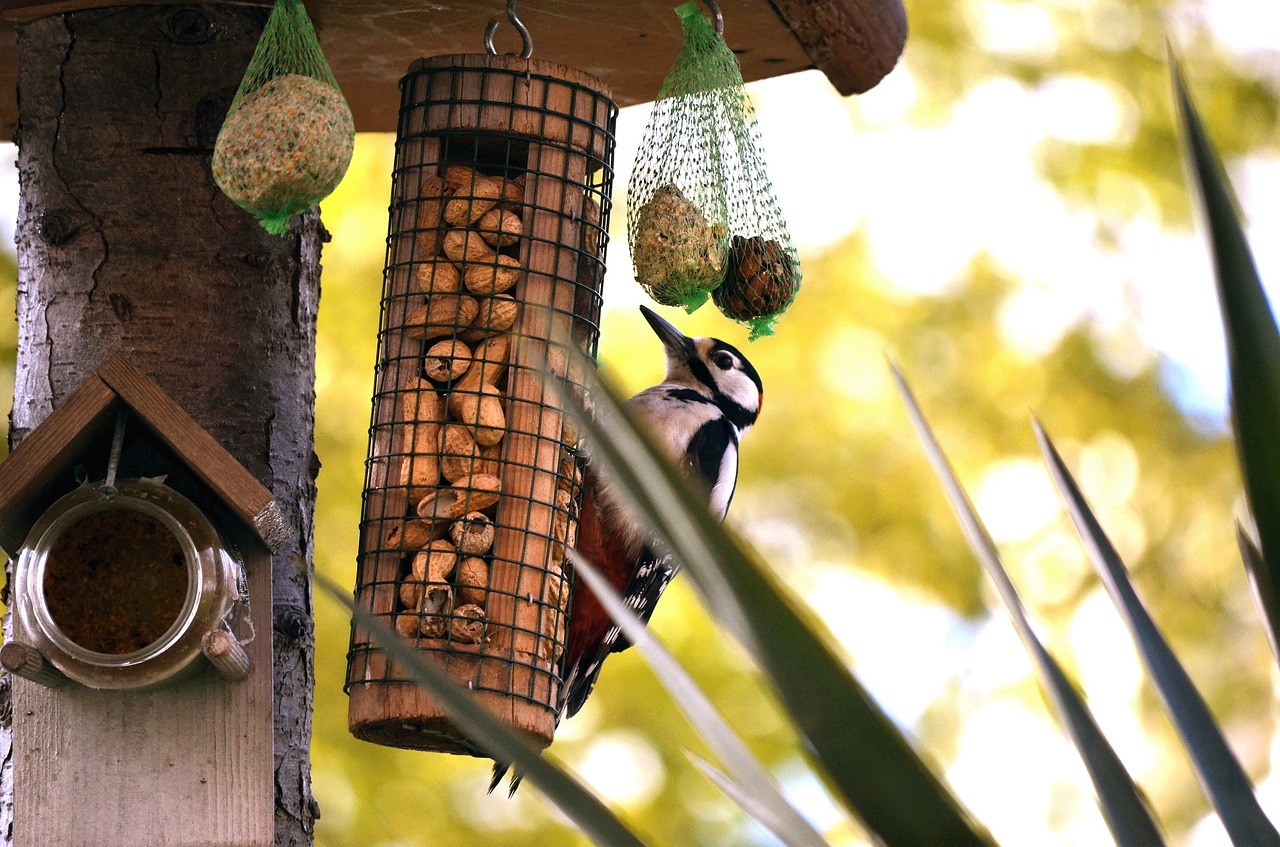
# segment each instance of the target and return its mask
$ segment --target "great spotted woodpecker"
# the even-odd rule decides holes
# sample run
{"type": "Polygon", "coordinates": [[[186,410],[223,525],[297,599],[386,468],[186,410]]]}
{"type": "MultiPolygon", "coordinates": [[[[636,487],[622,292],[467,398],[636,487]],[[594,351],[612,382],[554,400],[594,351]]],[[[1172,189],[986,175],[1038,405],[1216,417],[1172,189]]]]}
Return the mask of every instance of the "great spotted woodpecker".
{"type": "MultiPolygon", "coordinates": [[[[665,381],[637,393],[625,405],[674,464],[707,494],[710,513],[722,521],[736,489],[739,441],[754,424],[762,408],[763,388],[759,374],[738,348],[710,337],[689,338],[647,307],[639,308],[663,344],[666,360],[665,381]]],[[[584,473],[583,500],[579,518],[577,554],[596,566],[642,620],[647,621],[678,567],[671,557],[654,551],[650,534],[629,518],[607,483],[588,463],[584,473]]],[[[595,597],[583,584],[575,585],[564,656],[561,717],[574,715],[588,699],[607,656],[630,647],[595,597]]],[[[496,764],[490,790],[498,784],[507,768],[496,764]]],[[[512,780],[512,792],[518,785],[518,776],[512,780]]]]}
{"type": "MultiPolygon", "coordinates": [[[[689,338],[646,306],[639,308],[662,342],[666,359],[665,381],[637,393],[625,405],[672,462],[708,495],[709,510],[719,520],[723,520],[736,488],[739,441],[756,421],[763,403],[763,386],[757,371],[736,347],[711,337],[689,338]]],[[[577,553],[596,566],[642,620],[648,621],[677,567],[671,557],[654,552],[649,533],[629,519],[605,481],[587,467],[577,546],[577,553]]],[[[591,592],[579,584],[575,589],[566,646],[564,713],[571,716],[584,705],[608,655],[630,647],[591,592]]]]}

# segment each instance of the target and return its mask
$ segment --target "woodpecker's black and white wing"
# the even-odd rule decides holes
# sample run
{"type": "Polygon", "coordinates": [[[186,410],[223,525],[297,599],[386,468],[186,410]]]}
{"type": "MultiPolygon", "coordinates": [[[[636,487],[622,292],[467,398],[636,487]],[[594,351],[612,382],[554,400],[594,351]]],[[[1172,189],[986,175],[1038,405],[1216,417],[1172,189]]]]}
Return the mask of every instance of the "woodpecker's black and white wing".
{"type": "MultiPolygon", "coordinates": [[[[684,459],[692,477],[709,491],[709,510],[719,520],[723,520],[736,487],[738,438],[735,428],[722,417],[713,417],[702,424],[690,440],[684,459]]],[[[659,601],[678,569],[676,562],[670,555],[658,555],[650,545],[644,545],[623,595],[624,602],[643,622],[648,623],[659,601]]],[[[632,643],[611,624],[597,650],[569,671],[566,687],[565,714],[575,714],[590,695],[605,660],[611,654],[628,649],[632,643]]]]}
{"type": "MultiPolygon", "coordinates": [[[[675,560],[669,555],[658,555],[646,548],[643,560],[635,572],[623,596],[624,602],[646,625],[650,619],[659,600],[677,571],[675,560]]],[[[610,644],[610,652],[619,652],[630,647],[632,643],[614,626],[610,628],[606,639],[610,644]]]]}
{"type": "MultiPolygon", "coordinates": [[[[625,603],[643,622],[648,623],[659,600],[676,571],[674,560],[669,555],[657,556],[647,546],[623,596],[625,603]]],[[[610,654],[628,649],[632,644],[620,631],[616,625],[610,625],[596,650],[573,667],[568,669],[563,706],[564,714],[571,716],[579,710],[592,692],[604,662],[610,654]]]]}

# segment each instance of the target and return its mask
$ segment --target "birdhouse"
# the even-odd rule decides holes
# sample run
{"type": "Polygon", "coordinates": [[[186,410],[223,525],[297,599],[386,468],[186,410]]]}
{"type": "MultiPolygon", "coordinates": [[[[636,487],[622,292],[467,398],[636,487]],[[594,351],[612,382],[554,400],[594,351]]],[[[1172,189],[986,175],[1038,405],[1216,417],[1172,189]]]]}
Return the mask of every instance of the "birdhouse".
{"type": "MultiPolygon", "coordinates": [[[[556,724],[569,595],[563,560],[576,532],[581,475],[576,434],[547,378],[551,374],[581,388],[575,361],[595,353],[608,227],[617,108],[602,82],[571,68],[522,56],[444,55],[415,62],[401,82],[401,100],[356,592],[358,602],[405,637],[510,724],[546,745],[556,724]]],[[[393,746],[476,754],[476,748],[359,626],[353,628],[349,659],[350,729],[360,738],[393,746]]]]}
{"type": "Polygon", "coordinates": [[[116,355],[87,379],[0,465],[0,544],[13,561],[14,628],[0,652],[0,663],[14,673],[50,687],[73,683],[96,689],[144,689],[196,671],[202,654],[229,681],[247,678],[252,666],[244,645],[252,636],[247,580],[239,543],[274,547],[285,527],[272,495],[204,430],[124,357],[116,355]]]}

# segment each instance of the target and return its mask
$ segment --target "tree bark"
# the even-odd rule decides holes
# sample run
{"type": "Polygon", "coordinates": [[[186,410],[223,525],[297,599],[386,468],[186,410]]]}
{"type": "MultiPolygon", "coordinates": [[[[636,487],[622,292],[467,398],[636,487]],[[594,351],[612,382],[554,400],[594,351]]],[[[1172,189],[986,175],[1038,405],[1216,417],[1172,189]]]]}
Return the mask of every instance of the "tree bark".
{"type": "MultiPolygon", "coordinates": [[[[286,237],[273,237],[223,196],[211,178],[209,162],[217,132],[265,21],[265,9],[244,6],[135,6],[77,12],[38,20],[19,31],[19,86],[18,351],[10,446],[14,446],[112,353],[123,351],[273,492],[290,528],[290,538],[272,558],[275,846],[310,845],[316,812],[310,791],[309,749],[313,677],[313,644],[310,581],[314,479],[318,466],[313,450],[315,321],[319,291],[319,252],[325,236],[316,213],[305,214],[286,237]]],[[[13,785],[11,740],[6,731],[0,747],[6,758],[0,780],[0,835],[12,832],[13,785]]],[[[6,685],[0,693],[0,719],[12,714],[6,685]]]]}

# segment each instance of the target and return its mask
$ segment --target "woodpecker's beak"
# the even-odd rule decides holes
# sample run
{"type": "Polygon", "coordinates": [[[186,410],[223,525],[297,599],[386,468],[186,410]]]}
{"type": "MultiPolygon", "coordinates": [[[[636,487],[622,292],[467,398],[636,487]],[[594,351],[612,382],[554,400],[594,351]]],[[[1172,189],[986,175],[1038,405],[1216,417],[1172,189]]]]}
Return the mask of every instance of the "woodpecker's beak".
{"type": "Polygon", "coordinates": [[[676,327],[653,311],[642,304],[640,310],[663,344],[667,351],[681,360],[687,359],[690,351],[690,341],[676,327]]]}

